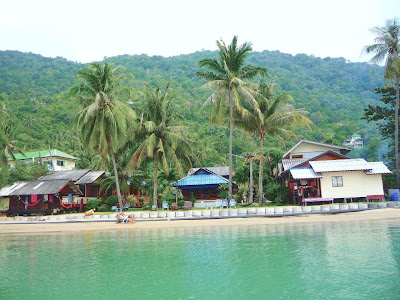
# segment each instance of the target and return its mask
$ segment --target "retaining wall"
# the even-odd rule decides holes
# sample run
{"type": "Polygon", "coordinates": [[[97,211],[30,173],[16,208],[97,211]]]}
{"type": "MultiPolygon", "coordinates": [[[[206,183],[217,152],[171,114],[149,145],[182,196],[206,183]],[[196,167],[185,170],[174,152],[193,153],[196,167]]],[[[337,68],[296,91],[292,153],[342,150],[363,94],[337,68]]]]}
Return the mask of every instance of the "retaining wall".
{"type": "MultiPolygon", "coordinates": [[[[136,220],[173,219],[190,219],[213,218],[246,217],[260,217],[294,215],[305,214],[334,213],[350,211],[358,211],[370,209],[395,208],[400,208],[399,202],[390,201],[392,202],[351,203],[345,204],[315,205],[313,206],[291,206],[269,207],[229,209],[224,209],[173,211],[132,212],[135,216],[136,220]]],[[[90,216],[76,215],[69,215],[39,216],[24,217],[20,216],[12,217],[0,217],[0,223],[17,222],[67,222],[71,221],[76,222],[82,222],[89,221],[94,222],[99,221],[105,221],[112,222],[116,221],[116,214],[104,215],[94,215],[90,216]]]]}

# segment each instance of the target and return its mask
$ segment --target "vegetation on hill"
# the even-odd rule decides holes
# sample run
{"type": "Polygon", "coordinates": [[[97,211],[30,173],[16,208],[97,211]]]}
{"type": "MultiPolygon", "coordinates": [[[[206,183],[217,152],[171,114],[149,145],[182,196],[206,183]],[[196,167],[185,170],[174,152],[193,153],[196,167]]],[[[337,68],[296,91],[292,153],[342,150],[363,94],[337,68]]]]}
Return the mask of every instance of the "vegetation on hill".
{"type": "MultiPolygon", "coordinates": [[[[268,68],[270,79],[274,79],[277,94],[289,93],[292,97],[287,103],[297,110],[308,112],[306,116],[313,122],[310,129],[294,125],[290,128],[296,134],[292,137],[285,138],[279,143],[267,135],[264,144],[265,151],[288,149],[297,139],[304,138],[330,143],[339,144],[356,132],[362,136],[366,145],[371,141],[380,141],[380,135],[375,126],[362,119],[365,107],[378,104],[378,97],[374,92],[374,88],[383,86],[383,67],[373,67],[366,63],[351,63],[342,58],[319,58],[302,54],[294,56],[276,51],[253,52],[248,58],[249,64],[268,68]]],[[[29,53],[23,53],[12,51],[0,51],[0,93],[11,117],[15,145],[25,151],[50,147],[59,149],[81,158],[79,167],[89,167],[94,169],[107,165],[108,158],[90,154],[86,144],[79,138],[71,124],[79,109],[79,102],[69,92],[70,87],[78,85],[77,72],[86,66],[59,58],[52,59],[29,53]]],[[[183,117],[182,125],[188,129],[187,137],[191,140],[194,153],[198,159],[197,164],[203,166],[228,165],[229,131],[229,120],[222,122],[222,128],[210,122],[210,107],[201,108],[211,92],[201,88],[207,82],[196,75],[199,61],[203,59],[218,58],[218,52],[203,51],[190,54],[166,58],[158,56],[136,55],[125,55],[106,59],[105,62],[113,62],[114,66],[123,66],[122,73],[134,75],[127,76],[124,86],[129,87],[134,93],[120,93],[119,100],[129,105],[139,114],[143,108],[143,98],[140,92],[146,84],[150,86],[166,86],[169,82],[176,107],[176,114],[183,117]]],[[[243,131],[234,131],[232,142],[232,154],[257,153],[259,148],[256,137],[247,137],[243,131]]],[[[153,172],[155,166],[151,164],[140,168],[142,179],[137,181],[152,184],[148,177],[148,172],[153,172]]],[[[371,153],[361,153],[371,159],[376,159],[378,149],[371,147],[371,153]]],[[[234,171],[243,167],[243,160],[233,159],[234,171]]],[[[126,156],[116,153],[116,161],[126,156]]],[[[260,78],[256,77],[252,82],[258,82],[260,78]]]]}

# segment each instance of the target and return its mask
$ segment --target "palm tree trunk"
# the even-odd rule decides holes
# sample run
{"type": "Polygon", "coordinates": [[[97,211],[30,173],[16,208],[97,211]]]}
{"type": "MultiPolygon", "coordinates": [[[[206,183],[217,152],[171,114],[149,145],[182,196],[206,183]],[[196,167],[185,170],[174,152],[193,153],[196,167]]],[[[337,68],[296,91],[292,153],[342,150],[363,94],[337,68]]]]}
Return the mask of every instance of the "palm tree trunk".
{"type": "Polygon", "coordinates": [[[397,188],[400,189],[400,182],[399,161],[399,74],[397,74],[396,77],[396,94],[395,115],[395,152],[396,172],[397,184],[397,188]]]}
{"type": "Polygon", "coordinates": [[[112,159],[113,166],[115,177],[117,193],[119,205],[122,210],[124,209],[122,198],[120,190],[119,180],[118,175],[116,162],[114,152],[112,146],[110,142],[108,142],[108,146],[110,150],[111,159],[112,159]]]}
{"type": "Polygon", "coordinates": [[[262,206],[264,201],[263,196],[263,147],[264,139],[263,135],[260,139],[260,155],[259,174],[259,190],[258,192],[259,206],[262,206]]]}
{"type": "Polygon", "coordinates": [[[254,186],[253,181],[253,165],[252,156],[248,159],[250,159],[250,181],[249,198],[249,203],[252,203],[253,201],[253,184],[254,186]]]}
{"type": "Polygon", "coordinates": [[[231,88],[229,86],[229,99],[230,119],[230,124],[229,143],[229,180],[228,199],[228,208],[232,195],[232,168],[233,170],[232,163],[232,151],[233,131],[233,104],[231,92],[231,88]]]}
{"type": "Polygon", "coordinates": [[[157,208],[157,190],[158,178],[157,180],[158,173],[159,155],[158,149],[157,151],[156,149],[155,158],[155,166],[154,177],[153,186],[154,184],[153,193],[153,205],[156,205],[157,208]]]}

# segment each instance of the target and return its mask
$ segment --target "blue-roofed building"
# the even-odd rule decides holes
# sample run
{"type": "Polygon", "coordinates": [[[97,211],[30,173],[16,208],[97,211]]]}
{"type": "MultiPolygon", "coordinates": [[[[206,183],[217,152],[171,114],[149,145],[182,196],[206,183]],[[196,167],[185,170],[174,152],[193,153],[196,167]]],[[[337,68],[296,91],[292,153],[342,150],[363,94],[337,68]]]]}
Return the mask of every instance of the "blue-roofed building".
{"type": "MultiPolygon", "coordinates": [[[[196,171],[171,185],[181,190],[185,200],[189,200],[193,192],[194,197],[195,195],[196,200],[214,200],[220,198],[220,192],[218,188],[222,184],[228,184],[229,180],[223,177],[218,175],[210,170],[206,168],[200,168],[196,170],[196,171]]],[[[235,183],[233,187],[237,187],[235,183]]]]}

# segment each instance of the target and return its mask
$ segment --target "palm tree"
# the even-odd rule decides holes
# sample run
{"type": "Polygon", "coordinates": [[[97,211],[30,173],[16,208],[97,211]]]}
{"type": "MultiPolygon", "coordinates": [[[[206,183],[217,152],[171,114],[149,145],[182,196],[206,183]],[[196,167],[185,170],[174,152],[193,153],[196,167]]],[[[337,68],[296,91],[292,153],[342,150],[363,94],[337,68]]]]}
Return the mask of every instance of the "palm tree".
{"type": "Polygon", "coordinates": [[[397,188],[400,188],[399,155],[399,91],[400,69],[400,59],[399,55],[400,47],[400,26],[399,21],[395,18],[387,20],[384,27],[375,27],[370,30],[376,36],[374,40],[375,44],[370,45],[365,47],[364,50],[367,53],[371,53],[375,54],[370,61],[372,63],[378,63],[385,62],[385,69],[384,78],[388,80],[394,84],[396,89],[395,120],[395,156],[396,164],[397,188]]]}
{"type": "Polygon", "coordinates": [[[20,149],[15,145],[17,141],[12,139],[13,133],[13,128],[9,119],[8,119],[0,121],[0,158],[5,168],[7,168],[8,164],[9,157],[12,157],[15,161],[15,154],[17,153],[21,153],[23,154],[22,150],[20,149]]]}
{"type": "Polygon", "coordinates": [[[155,164],[154,169],[153,194],[153,205],[157,205],[157,194],[158,172],[160,160],[164,172],[168,175],[169,167],[169,163],[175,166],[180,176],[183,176],[183,169],[180,160],[182,159],[187,165],[191,165],[189,157],[192,151],[191,145],[184,135],[186,131],[184,127],[175,125],[180,117],[173,109],[173,97],[168,83],[164,92],[157,85],[154,89],[147,85],[143,92],[144,109],[141,120],[141,129],[140,133],[143,139],[131,159],[131,165],[134,170],[145,160],[154,159],[155,164]]]}
{"type": "Polygon", "coordinates": [[[8,167],[8,160],[11,156],[15,161],[15,155],[18,151],[18,153],[23,153],[21,149],[20,149],[15,145],[17,141],[12,139],[14,135],[14,126],[12,126],[10,116],[7,111],[6,107],[4,103],[0,103],[0,162],[4,165],[4,169],[8,167]]]}
{"type": "Polygon", "coordinates": [[[105,94],[111,99],[118,98],[123,91],[130,91],[130,89],[121,85],[121,84],[128,74],[120,73],[124,69],[121,67],[114,68],[112,63],[105,62],[103,66],[99,62],[95,62],[87,64],[87,68],[84,68],[78,71],[77,76],[79,81],[78,85],[74,86],[70,89],[70,93],[74,96],[77,96],[82,106],[85,107],[94,102],[97,94],[101,92],[105,94]]]}
{"type": "Polygon", "coordinates": [[[103,67],[97,63],[90,63],[85,70],[78,71],[78,77],[82,80],[78,87],[73,88],[71,92],[80,98],[82,107],[77,116],[76,120],[76,125],[80,129],[81,135],[83,141],[91,151],[104,157],[109,155],[112,161],[114,172],[118,198],[120,207],[123,208],[123,204],[119,185],[118,172],[115,155],[118,150],[126,144],[128,131],[132,134],[135,132],[136,120],[135,112],[128,106],[116,99],[116,83],[124,76],[118,75],[120,68],[113,69],[111,64],[105,63],[103,67]]]}
{"type": "Polygon", "coordinates": [[[247,110],[241,110],[242,102],[253,102],[255,108],[257,104],[254,99],[253,84],[244,81],[255,77],[256,75],[267,76],[267,69],[263,67],[258,67],[245,64],[245,60],[253,49],[251,43],[245,43],[239,47],[237,43],[237,36],[234,36],[231,44],[227,46],[222,40],[217,42],[219,59],[210,58],[201,60],[199,66],[210,70],[206,72],[202,71],[195,73],[200,77],[210,81],[203,86],[215,89],[215,92],[206,100],[205,105],[212,103],[211,119],[219,123],[226,117],[226,107],[229,107],[229,120],[230,124],[229,145],[229,192],[228,199],[230,200],[232,196],[232,151],[233,129],[234,124],[233,113],[234,108],[239,111],[245,117],[247,110]]]}
{"type": "MultiPolygon", "coordinates": [[[[292,98],[287,94],[282,94],[276,95],[274,83],[272,79],[268,84],[263,81],[262,80],[258,86],[258,95],[255,97],[260,113],[254,111],[243,118],[240,112],[235,113],[237,118],[235,121],[237,127],[244,129],[247,133],[256,135],[260,143],[259,166],[259,183],[258,194],[259,206],[262,206],[264,201],[263,192],[263,185],[264,145],[265,137],[268,135],[282,140],[282,136],[293,135],[293,131],[285,129],[291,125],[305,125],[309,127],[311,121],[303,115],[300,111],[295,109],[292,105],[284,103],[292,98]]],[[[251,112],[251,107],[248,107],[248,111],[251,112]]]]}

